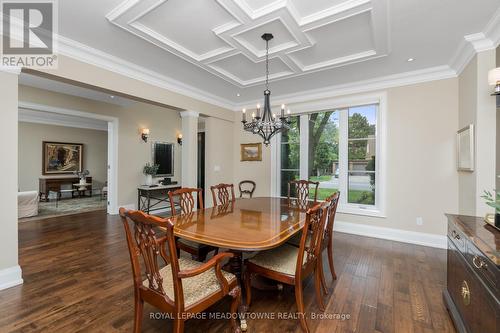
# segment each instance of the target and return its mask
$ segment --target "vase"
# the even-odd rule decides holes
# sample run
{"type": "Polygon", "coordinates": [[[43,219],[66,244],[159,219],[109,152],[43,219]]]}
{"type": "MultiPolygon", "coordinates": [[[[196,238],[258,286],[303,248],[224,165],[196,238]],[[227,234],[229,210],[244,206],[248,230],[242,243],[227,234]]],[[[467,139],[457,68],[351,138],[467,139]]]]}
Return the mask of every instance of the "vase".
{"type": "Polygon", "coordinates": [[[85,185],[86,183],[86,178],[80,178],[79,184],[81,185],[85,185]]]}
{"type": "Polygon", "coordinates": [[[153,184],[153,179],[152,175],[146,175],[146,185],[150,186],[151,185],[153,184]]]}

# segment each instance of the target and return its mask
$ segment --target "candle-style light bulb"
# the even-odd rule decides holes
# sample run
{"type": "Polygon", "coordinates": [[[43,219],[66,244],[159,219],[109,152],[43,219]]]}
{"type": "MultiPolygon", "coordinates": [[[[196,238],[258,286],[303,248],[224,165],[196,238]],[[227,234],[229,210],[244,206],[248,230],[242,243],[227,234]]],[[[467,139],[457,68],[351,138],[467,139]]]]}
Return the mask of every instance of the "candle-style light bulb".
{"type": "Polygon", "coordinates": [[[257,112],[256,117],[259,118],[260,118],[260,104],[257,104],[256,109],[257,107],[257,112]]]}
{"type": "Polygon", "coordinates": [[[255,115],[256,117],[255,113],[252,113],[252,122],[255,121],[255,115]]]}
{"type": "Polygon", "coordinates": [[[247,109],[243,108],[242,113],[242,122],[246,122],[246,110],[247,109]]]}
{"type": "Polygon", "coordinates": [[[290,123],[291,119],[291,112],[289,108],[287,111],[288,122],[289,121],[290,123]]]}
{"type": "Polygon", "coordinates": [[[281,118],[284,118],[284,114],[285,110],[284,112],[285,108],[285,104],[282,104],[281,107],[281,118]]]}

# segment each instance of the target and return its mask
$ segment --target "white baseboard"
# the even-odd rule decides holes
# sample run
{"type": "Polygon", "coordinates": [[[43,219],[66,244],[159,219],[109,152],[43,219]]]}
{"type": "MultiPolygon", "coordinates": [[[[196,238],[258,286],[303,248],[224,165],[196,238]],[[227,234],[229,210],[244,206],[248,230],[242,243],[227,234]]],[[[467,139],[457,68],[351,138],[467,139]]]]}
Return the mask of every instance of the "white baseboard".
{"type": "Polygon", "coordinates": [[[0,290],[6,289],[23,283],[22,275],[22,271],[19,265],[18,265],[16,266],[15,266],[0,270],[0,290]]]}
{"type": "Polygon", "coordinates": [[[334,230],[340,232],[364,236],[377,238],[401,242],[444,249],[447,249],[447,243],[446,236],[433,234],[410,231],[390,228],[367,225],[340,221],[336,221],[334,225],[334,230]]]}

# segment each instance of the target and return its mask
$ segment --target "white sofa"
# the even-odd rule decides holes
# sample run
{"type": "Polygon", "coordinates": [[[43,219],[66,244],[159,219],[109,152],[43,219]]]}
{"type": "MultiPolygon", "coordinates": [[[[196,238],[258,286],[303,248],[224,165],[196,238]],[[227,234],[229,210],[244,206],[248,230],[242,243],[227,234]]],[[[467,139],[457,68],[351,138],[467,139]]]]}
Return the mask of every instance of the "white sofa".
{"type": "Polygon", "coordinates": [[[18,192],[18,218],[30,217],[38,215],[38,209],[39,195],[37,191],[27,191],[23,192],[18,192]]]}

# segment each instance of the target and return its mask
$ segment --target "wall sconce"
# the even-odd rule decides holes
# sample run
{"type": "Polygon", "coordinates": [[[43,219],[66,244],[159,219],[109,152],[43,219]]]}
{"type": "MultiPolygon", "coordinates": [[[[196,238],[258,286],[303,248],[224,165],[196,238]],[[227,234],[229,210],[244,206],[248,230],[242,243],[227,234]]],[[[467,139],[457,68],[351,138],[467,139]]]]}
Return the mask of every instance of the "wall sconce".
{"type": "Polygon", "coordinates": [[[179,145],[182,145],[182,134],[178,134],[177,141],[179,145]]]}
{"type": "Polygon", "coordinates": [[[148,138],[150,133],[150,130],[147,128],[143,128],[141,131],[141,137],[143,141],[147,143],[148,138]]]}
{"type": "Polygon", "coordinates": [[[499,67],[489,71],[488,76],[488,80],[490,85],[495,86],[493,93],[490,95],[495,96],[496,94],[496,96],[500,95],[500,67],[499,67]]]}

